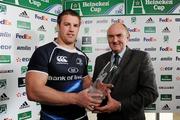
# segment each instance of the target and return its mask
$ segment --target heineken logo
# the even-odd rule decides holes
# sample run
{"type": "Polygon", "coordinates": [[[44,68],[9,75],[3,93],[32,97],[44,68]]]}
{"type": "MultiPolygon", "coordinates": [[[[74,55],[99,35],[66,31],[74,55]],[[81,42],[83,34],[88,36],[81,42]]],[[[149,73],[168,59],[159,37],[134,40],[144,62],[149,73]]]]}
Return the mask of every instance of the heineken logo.
{"type": "Polygon", "coordinates": [[[179,4],[178,1],[172,0],[126,0],[127,15],[128,14],[159,14],[166,13],[170,14],[168,13],[173,13],[177,14],[180,13],[179,9],[177,5],[179,4]]]}

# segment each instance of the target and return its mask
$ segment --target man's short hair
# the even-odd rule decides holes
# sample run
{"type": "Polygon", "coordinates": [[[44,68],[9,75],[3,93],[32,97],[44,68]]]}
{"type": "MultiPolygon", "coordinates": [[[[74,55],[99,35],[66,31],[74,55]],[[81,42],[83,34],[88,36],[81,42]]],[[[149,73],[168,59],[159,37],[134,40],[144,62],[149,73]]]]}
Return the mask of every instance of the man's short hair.
{"type": "Polygon", "coordinates": [[[66,9],[68,10],[62,10],[64,11],[60,13],[57,18],[57,24],[60,24],[62,20],[62,17],[66,15],[76,16],[79,20],[79,22],[81,22],[81,18],[79,14],[76,12],[70,9],[66,9]]]}

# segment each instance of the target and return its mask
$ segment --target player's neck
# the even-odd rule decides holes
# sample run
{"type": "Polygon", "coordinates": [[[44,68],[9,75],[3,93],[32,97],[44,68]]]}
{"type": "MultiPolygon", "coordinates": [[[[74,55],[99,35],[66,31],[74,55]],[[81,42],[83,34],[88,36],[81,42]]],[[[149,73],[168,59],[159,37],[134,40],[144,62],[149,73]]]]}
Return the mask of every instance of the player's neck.
{"type": "Polygon", "coordinates": [[[63,47],[67,49],[72,49],[70,50],[75,49],[75,44],[74,43],[70,44],[65,43],[62,41],[58,39],[57,38],[56,42],[58,45],[63,47]]]}

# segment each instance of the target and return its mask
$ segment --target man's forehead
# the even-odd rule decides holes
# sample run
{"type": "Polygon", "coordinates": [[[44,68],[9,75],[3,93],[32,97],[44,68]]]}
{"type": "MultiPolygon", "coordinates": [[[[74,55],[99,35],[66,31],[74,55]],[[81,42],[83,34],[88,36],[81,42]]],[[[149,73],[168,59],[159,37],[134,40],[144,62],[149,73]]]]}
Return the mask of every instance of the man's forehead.
{"type": "Polygon", "coordinates": [[[80,19],[79,21],[78,17],[69,15],[64,15],[62,18],[62,22],[67,23],[80,24],[80,19]]]}

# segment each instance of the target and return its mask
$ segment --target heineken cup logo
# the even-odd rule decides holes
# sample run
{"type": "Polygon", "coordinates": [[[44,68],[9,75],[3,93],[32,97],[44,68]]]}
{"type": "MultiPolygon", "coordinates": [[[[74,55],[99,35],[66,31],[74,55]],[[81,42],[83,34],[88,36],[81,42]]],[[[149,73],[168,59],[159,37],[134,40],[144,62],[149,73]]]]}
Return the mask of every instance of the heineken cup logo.
{"type": "Polygon", "coordinates": [[[19,5],[19,0],[15,0],[15,4],[18,5],[19,5]]]}
{"type": "Polygon", "coordinates": [[[81,9],[80,3],[73,2],[75,3],[71,3],[71,9],[75,11],[81,16],[83,15],[81,9]]]}
{"type": "Polygon", "coordinates": [[[145,11],[142,0],[133,0],[132,7],[130,13],[131,14],[137,13],[141,14],[145,14],[145,11]]]}

